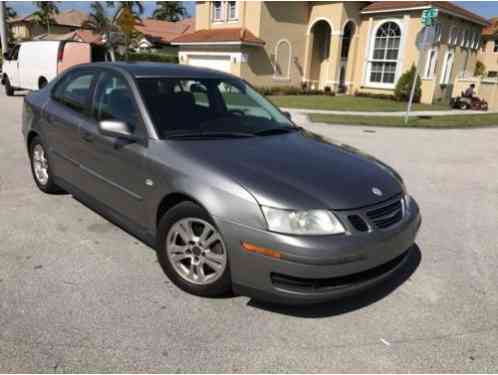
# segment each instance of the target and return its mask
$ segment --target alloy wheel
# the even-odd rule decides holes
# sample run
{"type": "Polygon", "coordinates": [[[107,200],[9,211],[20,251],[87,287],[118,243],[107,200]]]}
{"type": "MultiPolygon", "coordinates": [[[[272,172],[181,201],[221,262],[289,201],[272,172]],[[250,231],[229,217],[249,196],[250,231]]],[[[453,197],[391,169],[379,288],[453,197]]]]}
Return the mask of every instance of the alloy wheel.
{"type": "Polygon", "coordinates": [[[176,222],[170,229],[166,238],[166,248],[168,258],[174,269],[182,278],[189,282],[200,285],[207,285],[212,283],[219,279],[223,274],[227,266],[227,254],[226,249],[220,234],[214,226],[204,220],[196,218],[186,218],[176,222]]]}
{"type": "Polygon", "coordinates": [[[34,173],[37,180],[41,185],[45,186],[48,182],[49,176],[48,167],[48,163],[45,152],[44,147],[40,144],[36,144],[33,150],[32,161],[34,173]]]}

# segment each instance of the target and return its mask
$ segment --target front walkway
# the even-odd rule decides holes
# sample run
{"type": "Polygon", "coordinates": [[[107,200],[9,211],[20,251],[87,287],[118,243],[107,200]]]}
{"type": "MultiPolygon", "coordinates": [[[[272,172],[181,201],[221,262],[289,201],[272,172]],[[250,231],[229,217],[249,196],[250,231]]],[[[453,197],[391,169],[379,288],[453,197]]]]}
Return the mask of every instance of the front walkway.
{"type": "MultiPolygon", "coordinates": [[[[334,115],[357,116],[387,116],[400,117],[405,115],[407,111],[385,112],[349,111],[324,110],[312,109],[281,108],[281,110],[290,112],[293,114],[299,114],[303,115],[312,114],[327,114],[334,115]]],[[[484,111],[462,110],[449,110],[445,111],[411,111],[409,116],[418,117],[426,117],[453,115],[492,114],[498,113],[498,110],[484,111]]]]}

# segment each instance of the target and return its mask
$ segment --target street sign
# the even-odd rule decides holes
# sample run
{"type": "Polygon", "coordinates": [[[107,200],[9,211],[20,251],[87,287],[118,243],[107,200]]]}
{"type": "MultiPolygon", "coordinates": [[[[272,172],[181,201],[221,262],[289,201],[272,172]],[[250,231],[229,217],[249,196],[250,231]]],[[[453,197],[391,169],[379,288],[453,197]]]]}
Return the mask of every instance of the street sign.
{"type": "Polygon", "coordinates": [[[432,26],[434,22],[434,19],[437,18],[438,14],[438,9],[436,8],[429,8],[431,9],[427,9],[422,12],[421,21],[425,26],[432,26]]]}

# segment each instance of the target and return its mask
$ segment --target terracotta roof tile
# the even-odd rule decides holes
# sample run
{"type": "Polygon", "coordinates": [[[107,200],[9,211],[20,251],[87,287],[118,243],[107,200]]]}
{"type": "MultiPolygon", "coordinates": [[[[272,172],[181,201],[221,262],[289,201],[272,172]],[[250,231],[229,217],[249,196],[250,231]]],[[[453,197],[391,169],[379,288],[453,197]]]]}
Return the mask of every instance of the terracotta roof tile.
{"type": "Polygon", "coordinates": [[[474,22],[482,24],[487,24],[487,20],[484,18],[474,13],[467,10],[452,2],[446,1],[376,1],[378,2],[373,2],[361,10],[364,12],[377,12],[401,9],[413,8],[427,6],[433,6],[442,10],[450,12],[461,17],[464,17],[474,22]]]}
{"type": "Polygon", "coordinates": [[[498,37],[498,17],[494,17],[489,20],[489,25],[485,27],[482,31],[482,35],[484,36],[488,36],[497,35],[498,37]]]}
{"type": "Polygon", "coordinates": [[[174,39],[182,35],[193,31],[194,25],[194,18],[190,18],[177,22],[172,22],[150,19],[145,19],[139,22],[135,25],[135,29],[149,39],[157,41],[161,43],[168,44],[174,39]]]}
{"type": "Polygon", "coordinates": [[[172,42],[175,44],[200,43],[212,43],[235,42],[265,45],[264,41],[258,38],[250,31],[244,28],[221,28],[219,29],[207,29],[199,30],[189,34],[178,37],[172,42]]]}

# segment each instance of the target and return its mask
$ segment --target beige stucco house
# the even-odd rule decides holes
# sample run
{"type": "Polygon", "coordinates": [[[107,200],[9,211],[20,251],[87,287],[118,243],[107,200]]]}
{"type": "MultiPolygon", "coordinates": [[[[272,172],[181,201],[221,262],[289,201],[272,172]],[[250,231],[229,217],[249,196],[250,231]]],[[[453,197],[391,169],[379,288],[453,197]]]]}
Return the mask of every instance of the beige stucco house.
{"type": "Polygon", "coordinates": [[[320,1],[294,2],[276,1],[270,2],[198,1],[196,5],[196,32],[175,39],[173,43],[180,46],[179,58],[181,63],[215,68],[235,74],[257,86],[302,85],[312,88],[348,93],[363,92],[392,95],[397,79],[414,64],[419,65],[423,82],[423,101],[428,103],[450,96],[455,79],[473,75],[481,40],[482,28],[488,24],[485,19],[449,2],[402,1],[378,2],[324,2],[320,1]],[[416,37],[422,26],[420,18],[423,10],[435,6],[439,11],[436,27],[436,42],[422,57],[416,47],[416,37]]]}
{"type": "Polygon", "coordinates": [[[490,24],[485,28],[484,28],[482,33],[483,39],[483,46],[481,50],[480,49],[479,60],[485,65],[486,76],[494,78],[498,77],[498,17],[495,17],[490,20],[490,24]]]}

